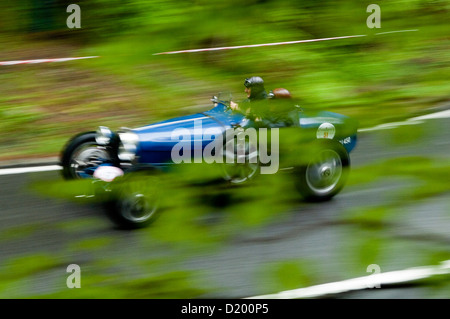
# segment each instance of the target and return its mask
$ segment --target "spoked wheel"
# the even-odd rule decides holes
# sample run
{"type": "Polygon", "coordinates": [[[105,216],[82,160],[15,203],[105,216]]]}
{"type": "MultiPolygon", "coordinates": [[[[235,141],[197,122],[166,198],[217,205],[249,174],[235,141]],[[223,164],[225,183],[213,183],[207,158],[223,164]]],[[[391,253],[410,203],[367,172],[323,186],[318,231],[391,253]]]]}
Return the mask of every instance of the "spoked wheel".
{"type": "Polygon", "coordinates": [[[350,163],[349,155],[345,149],[340,143],[331,141],[322,141],[318,151],[314,152],[311,160],[308,164],[296,169],[295,173],[297,177],[297,188],[304,198],[309,201],[323,201],[331,199],[334,196],[342,189],[347,179],[350,163]]]}
{"type": "Polygon", "coordinates": [[[63,169],[63,176],[67,179],[74,179],[90,177],[96,168],[103,163],[111,161],[111,156],[105,148],[96,144],[95,139],[95,132],[90,132],[78,136],[71,140],[63,151],[61,162],[63,169]]]}
{"type": "Polygon", "coordinates": [[[70,166],[70,170],[72,175],[76,177],[81,177],[85,175],[87,171],[92,170],[92,171],[97,167],[106,161],[110,161],[110,157],[108,153],[104,148],[100,148],[98,145],[90,143],[85,143],[78,148],[71,159],[70,166]]]}
{"type": "Polygon", "coordinates": [[[222,166],[223,174],[224,179],[234,184],[238,184],[243,183],[251,179],[256,175],[259,168],[258,155],[258,147],[250,141],[241,139],[243,138],[238,134],[236,139],[229,139],[224,145],[222,149],[224,162],[222,166]]]}
{"type": "Polygon", "coordinates": [[[126,221],[129,221],[134,224],[140,224],[145,222],[149,220],[155,213],[157,209],[157,198],[156,198],[150,194],[145,194],[142,192],[137,191],[135,192],[130,192],[123,195],[118,204],[120,206],[119,211],[126,221]]]}
{"type": "Polygon", "coordinates": [[[155,175],[152,171],[139,171],[135,172],[131,172],[122,177],[116,179],[112,185],[112,200],[106,204],[106,209],[109,217],[121,228],[131,229],[144,227],[148,225],[156,219],[159,208],[159,200],[158,181],[159,177],[155,175]]]}
{"type": "Polygon", "coordinates": [[[342,161],[340,155],[336,151],[329,149],[320,152],[317,156],[317,160],[308,165],[306,169],[306,181],[310,189],[314,191],[317,194],[326,194],[333,190],[337,186],[342,175],[343,167],[342,161]]]}

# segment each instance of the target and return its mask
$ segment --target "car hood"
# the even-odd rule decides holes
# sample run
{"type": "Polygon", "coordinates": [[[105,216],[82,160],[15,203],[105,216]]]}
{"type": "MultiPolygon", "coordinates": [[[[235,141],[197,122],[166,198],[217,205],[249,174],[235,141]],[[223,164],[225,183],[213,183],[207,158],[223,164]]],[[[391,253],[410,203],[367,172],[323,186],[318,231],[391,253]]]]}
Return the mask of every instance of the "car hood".
{"type": "Polygon", "coordinates": [[[222,133],[226,127],[214,118],[203,113],[198,113],[196,114],[178,117],[131,130],[139,136],[140,143],[143,150],[147,149],[158,150],[166,150],[179,141],[179,136],[189,135],[189,138],[193,140],[201,139],[207,142],[208,138],[204,138],[205,129],[210,129],[209,132],[222,133]]]}

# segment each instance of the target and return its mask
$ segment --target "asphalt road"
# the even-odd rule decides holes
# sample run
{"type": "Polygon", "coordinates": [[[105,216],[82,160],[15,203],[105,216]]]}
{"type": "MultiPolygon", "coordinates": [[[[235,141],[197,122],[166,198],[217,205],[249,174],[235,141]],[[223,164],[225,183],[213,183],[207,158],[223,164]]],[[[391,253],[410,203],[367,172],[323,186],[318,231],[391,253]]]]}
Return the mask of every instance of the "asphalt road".
{"type": "MultiPolygon", "coordinates": [[[[280,219],[263,228],[246,232],[230,241],[218,250],[194,249],[183,252],[167,243],[142,240],[152,228],[136,231],[124,231],[116,229],[97,206],[44,197],[29,189],[29,185],[37,182],[57,180],[60,172],[46,172],[0,176],[0,273],[12,271],[13,261],[31,254],[52,255],[61,263],[61,268],[40,272],[0,292],[1,298],[17,298],[50,293],[64,289],[67,273],[64,265],[75,263],[87,272],[97,272],[96,264],[102,261],[107,262],[113,275],[115,269],[122,280],[138,278],[162,269],[145,262],[153,257],[165,260],[165,265],[175,270],[192,271],[193,276],[191,281],[195,286],[213,289],[204,297],[235,298],[274,293],[283,287],[267,274],[283,261],[300,262],[313,284],[344,280],[352,277],[368,275],[366,268],[357,262],[354,251],[361,250],[361,242],[370,240],[370,231],[358,230],[353,224],[342,222],[341,216],[349,211],[378,206],[398,200],[398,191],[410,186],[411,181],[407,179],[392,179],[346,188],[330,202],[318,204],[300,204],[296,211],[280,213],[280,219]],[[100,244],[89,249],[77,245],[84,240],[88,242],[97,240],[100,244]]],[[[406,198],[394,226],[387,229],[385,240],[393,245],[381,245],[379,264],[382,272],[424,265],[427,252],[438,247],[443,251],[450,251],[450,203],[449,193],[409,203],[406,198]]],[[[357,168],[389,158],[408,156],[424,156],[450,162],[450,128],[448,118],[429,120],[423,123],[395,129],[361,132],[357,148],[351,153],[352,165],[357,168]],[[420,129],[421,135],[412,134],[412,140],[398,144],[392,142],[397,130],[416,132],[420,129]]],[[[425,285],[359,291],[337,296],[343,298],[448,298],[442,292],[430,288],[425,285]]],[[[300,287],[302,282],[300,278],[292,278],[292,287],[300,287]]],[[[80,289],[90,289],[87,284],[80,289]]]]}

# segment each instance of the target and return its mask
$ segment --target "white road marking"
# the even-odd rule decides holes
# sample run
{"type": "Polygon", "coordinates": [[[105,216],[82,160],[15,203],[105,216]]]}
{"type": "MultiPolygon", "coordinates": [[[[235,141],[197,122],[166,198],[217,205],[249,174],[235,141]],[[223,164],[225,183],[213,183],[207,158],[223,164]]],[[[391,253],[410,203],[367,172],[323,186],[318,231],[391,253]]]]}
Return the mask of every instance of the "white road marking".
{"type": "Polygon", "coordinates": [[[409,32],[414,32],[419,30],[417,29],[414,29],[410,30],[404,30],[392,31],[384,32],[376,33],[376,35],[390,34],[393,33],[409,32]]]}
{"type": "Polygon", "coordinates": [[[62,168],[61,166],[57,165],[48,165],[46,166],[27,167],[15,168],[0,169],[0,175],[9,175],[20,174],[38,172],[52,171],[61,170],[62,168]]]}
{"type": "MultiPolygon", "coordinates": [[[[152,55],[166,55],[170,54],[191,53],[211,51],[229,50],[236,49],[249,48],[271,46],[286,45],[304,43],[324,41],[345,39],[352,38],[361,37],[365,37],[369,35],[349,35],[351,36],[346,36],[323,38],[311,39],[291,41],[270,43],[255,44],[247,45],[220,47],[204,48],[184,50],[172,51],[156,53],[152,55]]],[[[379,35],[386,34],[402,32],[411,32],[418,31],[418,28],[413,30],[401,30],[378,33],[374,35],[379,35]]]]}
{"type": "Polygon", "coordinates": [[[247,48],[261,47],[266,46],[273,46],[282,45],[295,44],[313,42],[325,41],[334,40],[345,39],[359,37],[364,37],[367,35],[352,35],[350,36],[333,37],[327,38],[309,39],[305,40],[289,41],[283,42],[267,43],[259,44],[243,45],[237,46],[221,47],[205,48],[185,50],[172,51],[157,53],[152,54],[155,55],[165,55],[169,54],[190,53],[201,52],[212,51],[227,50],[247,48]]]}
{"type": "Polygon", "coordinates": [[[383,288],[383,285],[397,284],[424,279],[437,275],[450,274],[450,260],[447,260],[436,266],[429,266],[410,268],[402,270],[383,273],[372,274],[367,276],[354,278],[342,281],[329,283],[314,286],[279,292],[279,293],[249,297],[243,299],[290,299],[311,298],[359,290],[370,289],[380,289],[370,287],[378,287],[383,288]]]}
{"type": "Polygon", "coordinates": [[[411,118],[401,122],[394,122],[382,124],[369,128],[364,128],[358,129],[358,132],[376,131],[379,130],[391,129],[406,125],[415,125],[423,123],[425,119],[426,120],[435,119],[450,118],[450,110],[443,110],[445,111],[440,111],[438,112],[425,115],[411,118]]]}
{"type": "Polygon", "coordinates": [[[90,56],[86,57],[74,57],[64,58],[44,59],[25,60],[7,61],[0,61],[0,66],[8,66],[12,65],[29,64],[47,63],[56,62],[63,62],[77,60],[86,59],[97,58],[100,56],[90,56]]]}
{"type": "Polygon", "coordinates": [[[442,111],[425,115],[412,118],[407,121],[418,121],[431,119],[450,118],[450,110],[446,110],[442,111]]]}
{"type": "Polygon", "coordinates": [[[381,124],[370,128],[366,128],[358,129],[358,132],[363,132],[374,131],[390,129],[396,128],[400,126],[411,125],[415,125],[423,123],[423,121],[412,121],[409,120],[401,122],[396,122],[381,124]]]}

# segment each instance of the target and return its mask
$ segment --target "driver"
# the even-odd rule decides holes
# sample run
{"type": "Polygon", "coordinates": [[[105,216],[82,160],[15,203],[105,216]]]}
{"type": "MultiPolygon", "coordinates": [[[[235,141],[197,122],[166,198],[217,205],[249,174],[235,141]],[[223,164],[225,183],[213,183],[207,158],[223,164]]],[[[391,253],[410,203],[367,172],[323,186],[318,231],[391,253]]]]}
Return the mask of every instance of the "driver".
{"type": "Polygon", "coordinates": [[[245,79],[244,84],[245,88],[245,92],[247,95],[247,101],[262,100],[268,99],[268,95],[265,90],[264,86],[264,82],[262,78],[257,76],[254,76],[249,78],[245,79]]]}
{"type": "MultiPolygon", "coordinates": [[[[262,78],[258,76],[254,76],[249,78],[245,79],[244,84],[245,88],[245,92],[247,95],[247,99],[243,100],[244,103],[259,100],[265,100],[269,97],[265,90],[264,86],[264,82],[262,78]]],[[[250,112],[250,108],[246,107],[246,112],[240,108],[238,104],[232,101],[230,103],[230,108],[236,111],[240,111],[247,114],[250,112]]]]}
{"type": "Polygon", "coordinates": [[[276,89],[267,94],[264,86],[264,82],[262,78],[258,76],[254,76],[249,78],[245,79],[244,83],[247,99],[242,101],[241,105],[231,101],[230,104],[230,108],[245,115],[250,120],[254,121],[255,125],[263,127],[268,127],[289,126],[293,124],[289,114],[293,109],[290,92],[288,90],[281,88],[276,89]],[[273,101],[268,102],[268,98],[273,101]]]}

